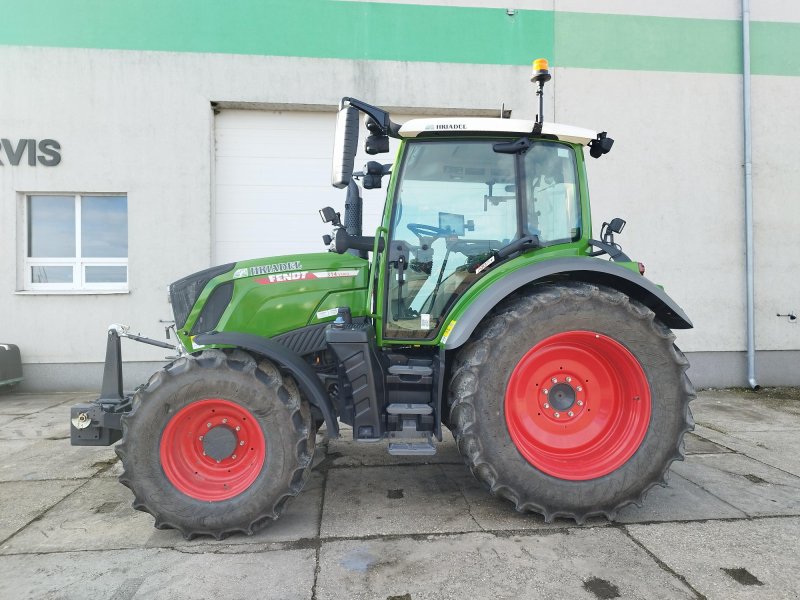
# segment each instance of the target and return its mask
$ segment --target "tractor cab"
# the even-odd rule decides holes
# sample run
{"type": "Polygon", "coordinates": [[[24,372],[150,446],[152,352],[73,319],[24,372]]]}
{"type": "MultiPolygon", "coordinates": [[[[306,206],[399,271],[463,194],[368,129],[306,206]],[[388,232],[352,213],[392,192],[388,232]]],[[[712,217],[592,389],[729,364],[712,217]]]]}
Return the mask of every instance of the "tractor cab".
{"type": "Polygon", "coordinates": [[[509,118],[471,118],[415,119],[397,126],[385,111],[352,98],[343,98],[338,118],[332,184],[349,190],[343,226],[332,208],[323,209],[323,219],[334,223],[334,234],[324,237],[332,251],[359,253],[374,249],[373,274],[378,343],[435,345],[442,341],[449,314],[477,283],[493,271],[509,268],[512,259],[525,256],[511,268],[546,258],[585,256],[591,247],[591,219],[585,173],[583,147],[610,149],[613,142],[606,134],[572,126],[509,118]],[[362,236],[360,188],[382,187],[382,179],[390,173],[383,222],[375,237],[362,236]],[[371,162],[354,174],[353,166],[359,127],[357,112],[363,112],[369,135],[364,146],[369,154],[387,150],[389,135],[402,141],[394,166],[371,162]]]}

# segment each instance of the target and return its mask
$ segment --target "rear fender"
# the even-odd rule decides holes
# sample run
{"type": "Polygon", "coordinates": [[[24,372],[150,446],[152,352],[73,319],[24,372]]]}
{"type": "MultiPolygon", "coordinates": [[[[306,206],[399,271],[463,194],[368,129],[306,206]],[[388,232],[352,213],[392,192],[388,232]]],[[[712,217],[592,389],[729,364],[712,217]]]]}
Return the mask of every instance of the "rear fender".
{"type": "Polygon", "coordinates": [[[331,400],[320,380],[310,365],[297,354],[282,344],[271,339],[249,334],[230,332],[200,334],[194,337],[195,346],[231,346],[241,348],[261,355],[271,360],[294,377],[306,399],[319,410],[324,418],[329,437],[335,438],[339,436],[338,424],[331,400]]]}
{"type": "Polygon", "coordinates": [[[504,298],[526,285],[539,282],[565,280],[580,281],[608,286],[622,292],[653,310],[659,320],[672,329],[688,329],[694,326],[684,312],[661,288],[637,273],[608,261],[598,259],[570,257],[549,260],[524,267],[507,275],[480,294],[458,319],[445,344],[447,350],[458,348],[468,340],[477,326],[490,311],[504,298]]]}

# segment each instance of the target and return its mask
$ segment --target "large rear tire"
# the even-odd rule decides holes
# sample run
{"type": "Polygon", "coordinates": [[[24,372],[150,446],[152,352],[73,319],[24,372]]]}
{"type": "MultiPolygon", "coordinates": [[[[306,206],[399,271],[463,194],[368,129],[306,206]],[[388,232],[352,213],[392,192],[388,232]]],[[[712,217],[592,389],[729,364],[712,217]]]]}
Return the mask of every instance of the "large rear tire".
{"type": "Polygon", "coordinates": [[[294,381],[284,377],[273,364],[265,360],[257,364],[253,357],[242,351],[208,350],[196,357],[181,357],[152,376],[146,386],[135,394],[133,411],[123,418],[123,439],[116,449],[124,469],[119,481],[134,491],[133,507],[154,515],[156,528],[176,528],[188,539],[201,535],[209,535],[219,539],[235,532],[250,534],[280,515],[288,500],[300,492],[308,476],[314,451],[315,433],[309,406],[302,398],[294,381]]]}
{"type": "Polygon", "coordinates": [[[534,286],[498,305],[456,357],[450,388],[451,423],[459,450],[475,476],[495,494],[512,501],[518,510],[540,512],[548,522],[561,515],[582,522],[592,515],[604,515],[612,521],[623,506],[640,502],[655,484],[665,485],[669,464],[684,457],[683,437],[694,425],[689,405],[695,394],[685,373],[689,364],[674,344],[674,335],[645,307],[617,290],[583,283],[569,283],[534,286]]]}

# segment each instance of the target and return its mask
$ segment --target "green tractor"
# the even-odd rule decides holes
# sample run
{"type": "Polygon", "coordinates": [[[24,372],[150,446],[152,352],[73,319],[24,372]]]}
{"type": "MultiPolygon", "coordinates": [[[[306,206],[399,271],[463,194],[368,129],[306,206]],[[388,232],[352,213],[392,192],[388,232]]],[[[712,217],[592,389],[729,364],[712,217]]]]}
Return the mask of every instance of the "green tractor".
{"type": "Polygon", "coordinates": [[[386,111],[352,98],[342,98],[337,122],[332,184],[347,189],[344,216],[328,206],[319,212],[334,231],[324,239],[329,252],[250,260],[218,266],[185,277],[169,286],[178,346],[132,334],[123,325],[110,326],[101,398],[71,408],[73,445],[110,445],[121,439],[116,450],[125,469],[119,480],[134,492],[134,508],[153,514],[157,528],[175,528],[187,537],[251,533],[280,515],[288,500],[300,492],[310,472],[317,430],[324,425],[327,437],[339,436],[339,421],[350,426],[355,443],[388,440],[388,452],[397,455],[432,455],[447,426],[472,473],[491,493],[510,500],[518,510],[582,521],[597,514],[613,520],[622,507],[640,501],[655,484],[664,485],[670,463],[683,458],[683,435],[694,427],[688,402],[695,396],[671,330],[693,327],[687,316],[613,240],[625,224],[620,218],[603,224],[600,240],[593,239],[583,148],[595,159],[609,152],[614,141],[604,133],[543,121],[542,88],[550,78],[546,61],[535,61],[532,80],[538,84],[539,112],[535,121],[504,118],[415,119],[398,126],[386,111]],[[178,355],[130,396],[122,392],[120,337],[176,349],[178,355]],[[373,237],[361,235],[361,190],[385,186],[388,190],[382,220],[373,237]],[[367,153],[388,152],[390,136],[401,141],[393,166],[374,161],[353,173],[361,113],[365,115],[367,153]]]}

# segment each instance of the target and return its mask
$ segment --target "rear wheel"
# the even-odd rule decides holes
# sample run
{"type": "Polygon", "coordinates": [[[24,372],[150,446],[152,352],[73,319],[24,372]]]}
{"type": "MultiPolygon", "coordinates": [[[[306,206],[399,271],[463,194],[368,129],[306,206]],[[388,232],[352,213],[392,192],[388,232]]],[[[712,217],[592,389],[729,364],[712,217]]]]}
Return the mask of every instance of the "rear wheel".
{"type": "Polygon", "coordinates": [[[518,509],[542,513],[548,521],[557,516],[568,516],[581,523],[587,516],[602,514],[612,520],[623,505],[640,502],[647,490],[664,481],[671,462],[683,459],[683,435],[694,427],[688,403],[695,395],[685,372],[689,364],[673,343],[674,336],[648,309],[615,290],[581,283],[531,287],[531,296],[511,298],[499,306],[457,356],[450,388],[451,420],[459,449],[475,475],[495,493],[512,501],[518,509]]]}
{"type": "Polygon", "coordinates": [[[134,399],[134,410],[123,419],[123,440],[116,449],[125,469],[119,480],[135,494],[134,508],[154,515],[157,528],[176,528],[187,538],[205,534],[220,538],[234,532],[251,533],[279,515],[289,499],[299,493],[307,478],[313,454],[315,438],[310,410],[293,381],[284,378],[278,369],[266,360],[258,364],[249,354],[238,351],[209,350],[196,357],[182,357],[155,374],[134,399]]]}

